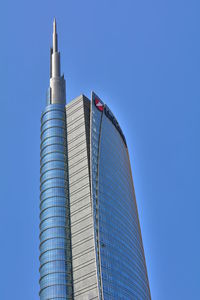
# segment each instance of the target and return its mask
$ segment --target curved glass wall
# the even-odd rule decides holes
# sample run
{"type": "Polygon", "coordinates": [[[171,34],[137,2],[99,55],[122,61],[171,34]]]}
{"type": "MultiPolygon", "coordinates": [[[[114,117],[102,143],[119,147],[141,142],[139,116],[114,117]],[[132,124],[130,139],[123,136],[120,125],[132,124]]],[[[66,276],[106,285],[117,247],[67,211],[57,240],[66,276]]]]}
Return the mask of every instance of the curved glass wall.
{"type": "Polygon", "coordinates": [[[61,104],[53,104],[46,107],[41,119],[41,175],[40,179],[41,183],[40,204],[40,288],[40,299],[45,300],[50,299],[54,300],[59,299],[72,299],[72,280],[71,257],[70,229],[68,185],[67,159],[66,124],[66,119],[65,106],[61,104]]]}
{"type": "Polygon", "coordinates": [[[101,292],[100,297],[107,300],[116,299],[142,299],[146,300],[151,299],[145,261],[137,209],[132,178],[128,152],[125,139],[121,130],[116,120],[109,109],[93,94],[92,105],[92,126],[91,130],[92,162],[92,190],[95,230],[97,260],[98,264],[98,273],[101,292]],[[102,103],[104,110],[98,108],[102,103]]]}

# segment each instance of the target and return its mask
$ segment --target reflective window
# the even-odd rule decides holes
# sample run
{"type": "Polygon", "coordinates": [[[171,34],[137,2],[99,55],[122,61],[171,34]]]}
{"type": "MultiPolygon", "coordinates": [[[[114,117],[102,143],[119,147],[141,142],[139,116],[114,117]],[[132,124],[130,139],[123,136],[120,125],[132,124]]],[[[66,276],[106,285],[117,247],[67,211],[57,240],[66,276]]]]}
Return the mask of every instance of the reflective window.
{"type": "Polygon", "coordinates": [[[70,238],[68,193],[67,182],[66,140],[66,124],[65,109],[64,105],[53,104],[46,107],[45,111],[42,116],[41,133],[41,183],[40,224],[40,300],[53,299],[71,299],[72,295],[71,243],[70,238]]]}
{"type": "Polygon", "coordinates": [[[127,148],[122,137],[117,129],[111,121],[105,114],[101,112],[92,104],[92,182],[93,204],[96,239],[97,263],[98,263],[99,285],[103,292],[104,300],[115,299],[150,299],[150,295],[143,248],[135,197],[127,148]]]}

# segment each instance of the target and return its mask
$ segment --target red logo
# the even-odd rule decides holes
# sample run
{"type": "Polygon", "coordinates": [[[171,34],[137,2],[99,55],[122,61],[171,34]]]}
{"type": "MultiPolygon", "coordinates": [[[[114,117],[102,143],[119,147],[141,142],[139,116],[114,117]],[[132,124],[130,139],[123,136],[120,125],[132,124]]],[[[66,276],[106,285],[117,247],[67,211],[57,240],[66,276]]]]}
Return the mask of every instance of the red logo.
{"type": "Polygon", "coordinates": [[[95,106],[96,106],[98,110],[102,112],[104,110],[104,106],[103,105],[100,101],[101,100],[95,99],[95,106]]]}

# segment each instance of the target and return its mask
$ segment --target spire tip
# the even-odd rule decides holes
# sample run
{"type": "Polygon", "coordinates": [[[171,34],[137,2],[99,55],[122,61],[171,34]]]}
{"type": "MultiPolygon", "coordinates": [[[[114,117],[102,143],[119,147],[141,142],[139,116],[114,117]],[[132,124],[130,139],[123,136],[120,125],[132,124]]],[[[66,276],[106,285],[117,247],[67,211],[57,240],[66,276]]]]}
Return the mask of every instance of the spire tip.
{"type": "Polygon", "coordinates": [[[57,28],[56,19],[54,16],[53,27],[53,52],[57,52],[58,50],[57,34],[57,28]]]}
{"type": "Polygon", "coordinates": [[[56,33],[57,33],[56,26],[57,28],[56,23],[56,18],[54,16],[53,25],[53,32],[56,33]]]}

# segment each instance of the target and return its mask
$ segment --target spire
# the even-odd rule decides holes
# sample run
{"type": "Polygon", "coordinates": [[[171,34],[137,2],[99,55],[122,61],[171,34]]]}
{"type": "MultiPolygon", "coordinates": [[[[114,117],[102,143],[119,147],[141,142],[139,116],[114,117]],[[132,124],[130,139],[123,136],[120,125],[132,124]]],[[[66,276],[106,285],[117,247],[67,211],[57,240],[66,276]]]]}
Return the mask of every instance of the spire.
{"type": "Polygon", "coordinates": [[[56,33],[57,33],[56,24],[56,18],[54,16],[53,25],[53,32],[56,33]]]}
{"type": "Polygon", "coordinates": [[[53,26],[53,52],[57,52],[58,50],[57,31],[56,19],[54,17],[53,26]]]}
{"type": "Polygon", "coordinates": [[[53,47],[51,48],[50,55],[50,90],[48,102],[50,104],[60,103],[61,104],[65,104],[66,100],[65,99],[65,82],[64,75],[60,77],[60,53],[58,50],[58,46],[57,27],[56,20],[54,17],[53,26],[53,47]]]}

